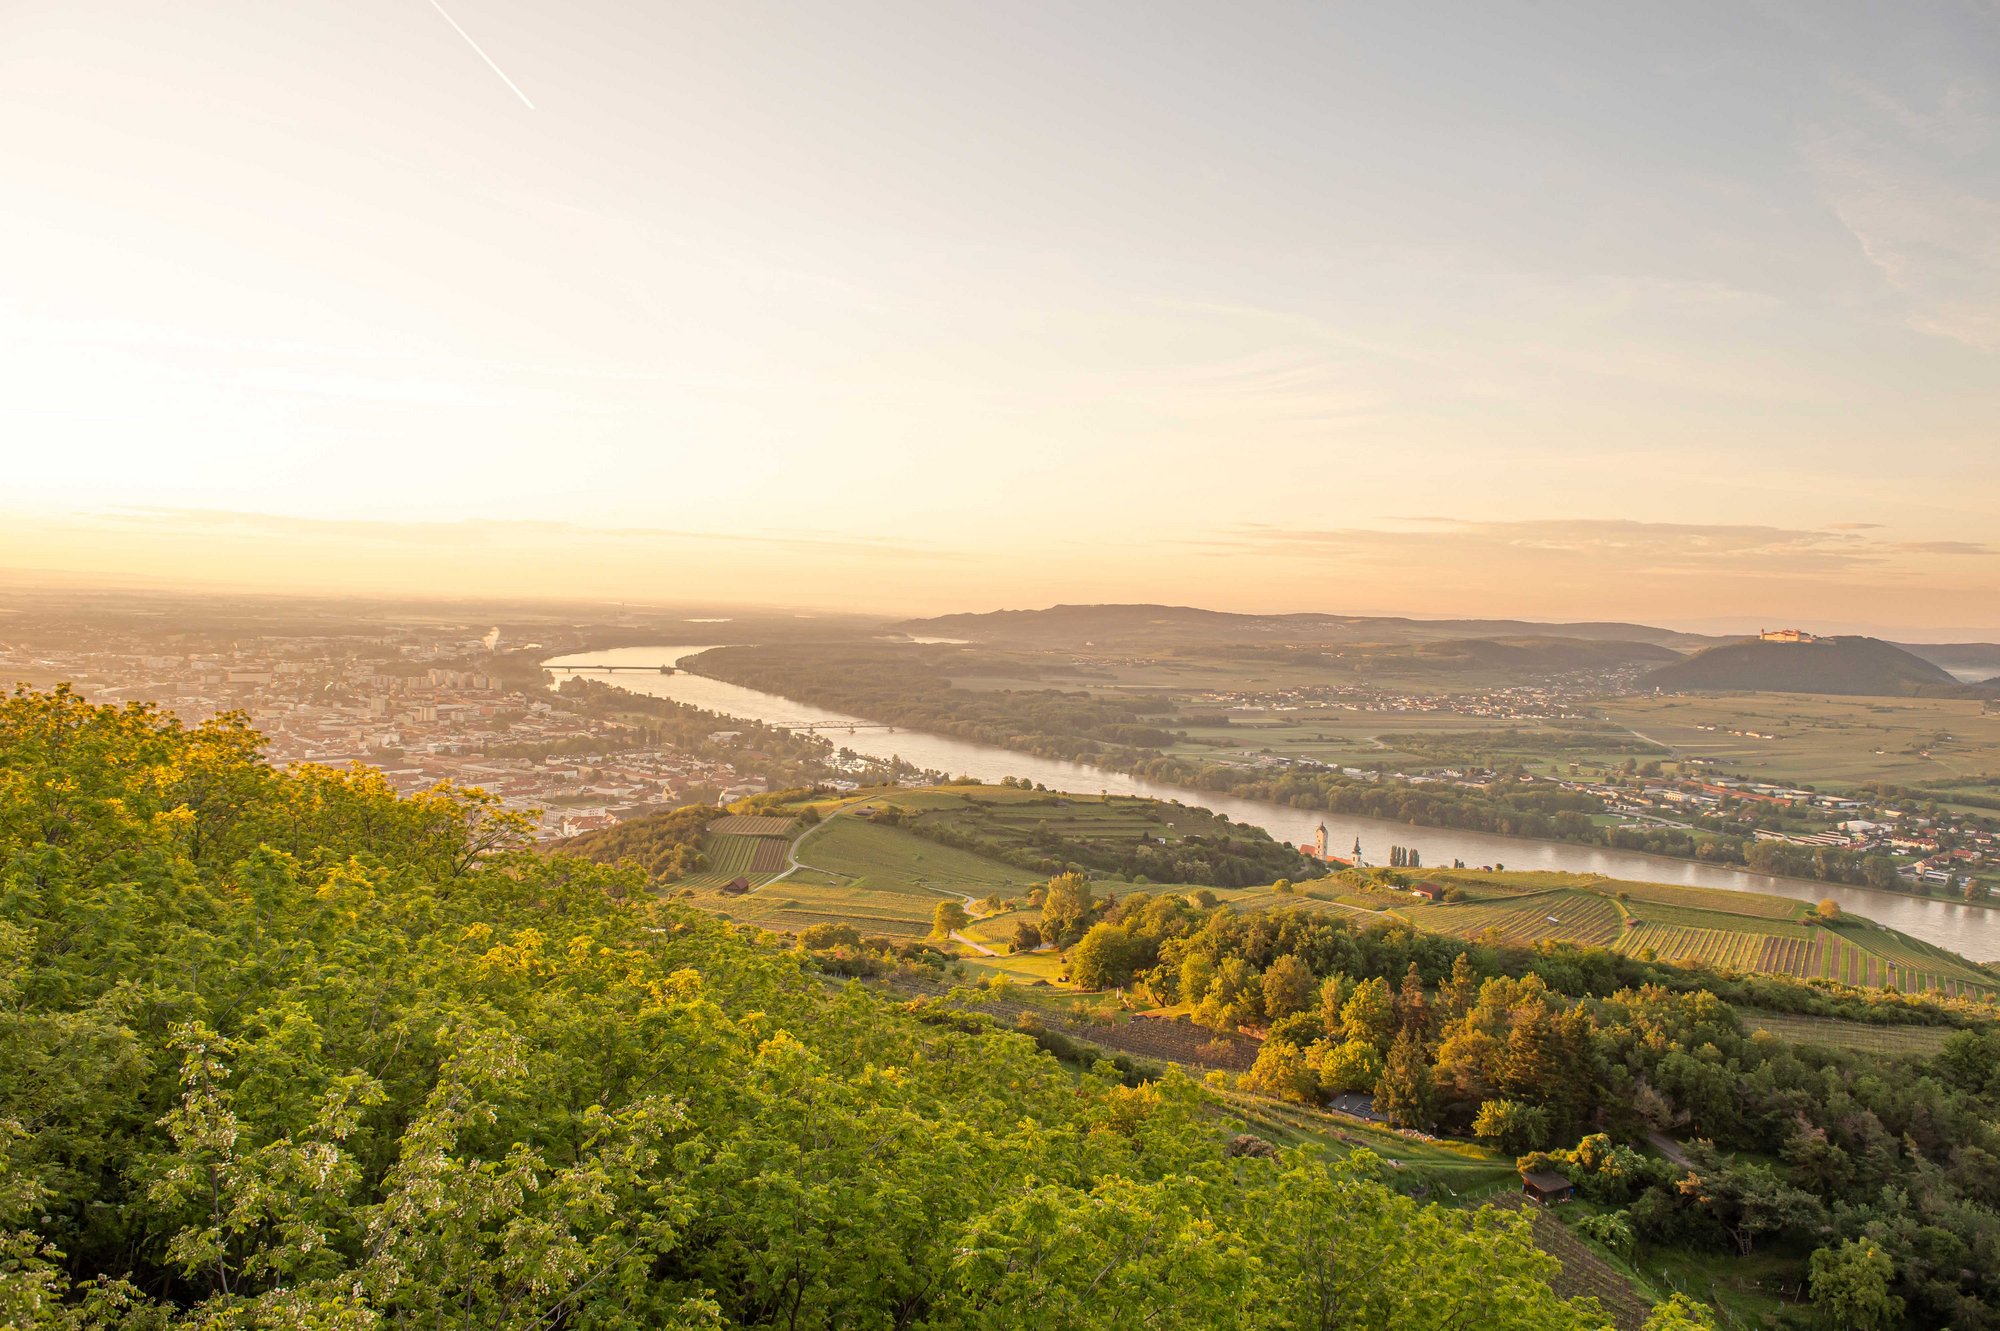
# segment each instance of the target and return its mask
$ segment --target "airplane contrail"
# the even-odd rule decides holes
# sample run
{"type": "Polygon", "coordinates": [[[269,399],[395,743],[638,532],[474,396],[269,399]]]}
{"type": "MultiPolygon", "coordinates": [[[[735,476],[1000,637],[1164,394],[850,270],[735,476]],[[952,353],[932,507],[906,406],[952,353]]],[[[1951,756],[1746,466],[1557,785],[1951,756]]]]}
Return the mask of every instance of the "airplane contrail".
{"type": "Polygon", "coordinates": [[[430,0],[433,6],[446,20],[450,25],[519,98],[531,110],[535,109],[534,105],[523,92],[452,17],[437,0],[430,0]]]}

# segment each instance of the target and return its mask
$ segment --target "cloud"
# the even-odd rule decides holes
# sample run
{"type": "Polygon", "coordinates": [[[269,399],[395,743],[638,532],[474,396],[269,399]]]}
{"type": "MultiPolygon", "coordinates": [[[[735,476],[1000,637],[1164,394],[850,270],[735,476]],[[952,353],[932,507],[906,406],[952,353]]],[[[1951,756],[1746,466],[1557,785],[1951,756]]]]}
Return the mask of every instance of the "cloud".
{"type": "Polygon", "coordinates": [[[1845,78],[1847,115],[1815,132],[1803,148],[1806,166],[1822,199],[1894,293],[1908,327],[1988,352],[2000,352],[2000,185],[1995,184],[1989,150],[1996,133],[1979,86],[1956,82],[1939,91],[1935,110],[1924,111],[1869,85],[1845,78]]]}
{"type": "Polygon", "coordinates": [[[1998,553],[1992,546],[1983,543],[1951,540],[1896,542],[1892,548],[1900,552],[1926,554],[1983,556],[1998,553]]]}
{"type": "Polygon", "coordinates": [[[806,531],[783,533],[760,531],[720,532],[640,527],[604,527],[556,521],[479,519],[418,522],[375,519],[331,519],[251,512],[157,507],[133,507],[74,515],[74,521],[99,528],[130,532],[146,531],[217,539],[274,540],[294,544],[357,543],[379,548],[446,549],[545,549],[572,554],[584,548],[602,554],[716,547],[758,548],[781,553],[936,559],[960,558],[960,552],[898,540],[806,531]]]}
{"type": "Polygon", "coordinates": [[[1397,528],[1306,529],[1266,526],[1244,527],[1210,542],[1218,551],[1381,564],[1556,570],[1636,577],[1779,577],[1822,576],[1868,570],[1892,576],[1906,556],[1991,554],[1987,547],[1966,541],[1887,542],[1850,530],[1747,524],[1666,523],[1616,519],[1465,520],[1437,517],[1410,519],[1397,528]]]}

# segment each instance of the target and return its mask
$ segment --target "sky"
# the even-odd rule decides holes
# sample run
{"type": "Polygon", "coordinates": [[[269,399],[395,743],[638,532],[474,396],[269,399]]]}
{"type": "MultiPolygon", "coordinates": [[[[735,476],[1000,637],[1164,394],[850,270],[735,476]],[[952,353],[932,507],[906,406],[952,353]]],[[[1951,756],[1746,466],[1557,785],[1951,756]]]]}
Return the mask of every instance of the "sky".
{"type": "Polygon", "coordinates": [[[751,602],[921,613],[1128,599],[1259,610],[1630,619],[1708,629],[1786,624],[1939,639],[2000,635],[2000,0],[1841,4],[864,3],[462,0],[4,0],[0,24],[0,575],[11,581],[751,602]]]}

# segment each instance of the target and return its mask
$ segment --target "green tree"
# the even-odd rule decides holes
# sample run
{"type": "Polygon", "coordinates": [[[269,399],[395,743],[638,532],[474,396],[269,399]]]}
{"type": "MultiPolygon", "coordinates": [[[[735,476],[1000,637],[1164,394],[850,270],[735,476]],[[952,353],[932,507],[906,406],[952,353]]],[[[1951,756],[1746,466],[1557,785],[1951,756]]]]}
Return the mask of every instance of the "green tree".
{"type": "Polygon", "coordinates": [[[1372,1093],[1383,1072],[1383,1058],[1376,1046],[1366,1041],[1347,1041],[1339,1044],[1328,1043],[1315,1046],[1309,1054],[1317,1075],[1328,1091],[1339,1094],[1354,1093],[1372,1093]]]}
{"type": "Polygon", "coordinates": [[[1386,1049],[1395,1030],[1395,1010],[1386,981],[1376,976],[1359,982],[1342,1008],[1340,1015],[1342,1031],[1348,1040],[1369,1043],[1380,1049],[1386,1049]]]}
{"type": "Polygon", "coordinates": [[[1311,970],[1303,960],[1294,954],[1286,954],[1276,958],[1260,977],[1262,1001],[1266,1018],[1272,1021],[1307,1009],[1312,1004],[1317,984],[1311,970]]]}
{"type": "Polygon", "coordinates": [[[1902,1322],[1905,1301],[1889,1291],[1896,1271],[1890,1257],[1870,1239],[1850,1239],[1835,1247],[1820,1248],[1813,1253],[1809,1265],[1809,1289],[1815,1309],[1826,1326],[1851,1331],[1883,1331],[1902,1322]]]}
{"type": "Polygon", "coordinates": [[[1422,1039],[1413,1031],[1406,1030],[1397,1035],[1384,1064],[1383,1071],[1374,1091],[1374,1107],[1398,1126],[1408,1128],[1427,1128],[1433,1125],[1436,1109],[1430,1066],[1422,1039]]]}
{"type": "Polygon", "coordinates": [[[1473,1133],[1481,1139],[1490,1142],[1503,1153],[1516,1156],[1546,1148],[1550,1144],[1551,1126],[1549,1115],[1545,1108],[1507,1099],[1487,1100],[1481,1105],[1473,1123],[1473,1133]]]}
{"type": "Polygon", "coordinates": [[[1135,938],[1123,925],[1101,922],[1092,926],[1065,956],[1071,980],[1084,989],[1099,989],[1124,986],[1130,982],[1135,969],[1149,960],[1150,949],[1143,939],[1135,938]]]}
{"type": "Polygon", "coordinates": [[[1242,1086],[1259,1093],[1303,1104],[1315,1103],[1319,1092],[1318,1079],[1302,1050],[1287,1042],[1268,1039],[1260,1049],[1253,1066],[1243,1077],[1242,1086]]]}
{"type": "Polygon", "coordinates": [[[1061,946],[1067,946],[1081,936],[1096,908],[1092,887],[1087,878],[1078,873],[1067,873],[1051,878],[1047,883],[1041,906],[1041,928],[1045,937],[1061,946]]]}
{"type": "Polygon", "coordinates": [[[1674,1293],[1666,1300],[1655,1304],[1641,1331],[1715,1331],[1716,1325],[1713,1316],[1707,1308],[1684,1294],[1674,1293]]]}
{"type": "Polygon", "coordinates": [[[970,918],[963,904],[956,900],[944,900],[937,903],[933,913],[932,937],[944,938],[965,928],[970,922],[970,918]]]}

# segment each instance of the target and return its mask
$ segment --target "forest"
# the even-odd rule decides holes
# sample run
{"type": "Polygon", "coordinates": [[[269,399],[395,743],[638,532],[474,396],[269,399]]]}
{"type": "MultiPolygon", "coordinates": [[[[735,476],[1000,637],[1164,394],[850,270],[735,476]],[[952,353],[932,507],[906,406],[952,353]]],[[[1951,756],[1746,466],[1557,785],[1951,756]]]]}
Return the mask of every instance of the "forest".
{"type": "MultiPolygon", "coordinates": [[[[92,707],[68,691],[0,698],[0,1324],[25,1328],[727,1328],[1410,1328],[1454,1325],[1541,1331],[1605,1327],[1594,1307],[1559,1301],[1521,1217],[1424,1205],[1391,1191],[1372,1156],[1333,1166],[1309,1151],[1228,1149],[1234,1133],[1202,1087],[1175,1073],[1130,1087],[1112,1070],[1068,1067],[1019,1034],[929,1024],[862,988],[818,975],[793,951],[645,893],[640,872],[525,847],[520,823],[479,793],[443,787],[401,799],[369,768],[268,767],[252,730],[227,717],[189,728],[142,705],[92,707]]],[[[1701,1325],[1678,1306],[1655,1316],[1657,1328],[1701,1325]]]]}
{"type": "Polygon", "coordinates": [[[1398,926],[1363,928],[1304,909],[1242,914],[1177,897],[1130,894],[1092,910],[1086,893],[1085,920],[1070,920],[1069,974],[1082,986],[1134,985],[1156,1004],[1187,1005],[1195,1022],[1220,1030],[1263,1029],[1267,1037],[1245,1084],[1276,1097],[1312,1103],[1329,1094],[1357,1093],[1398,1126],[1479,1138],[1535,1167],[1556,1167],[1600,1206],[1612,1246],[1650,1245],[1740,1257],[1763,1252],[1792,1259],[1828,1328],[2000,1327],[2000,1033],[1969,1009],[1776,980],[1737,980],[1636,961],[1603,950],[1546,944],[1529,950],[1476,946],[1398,926]],[[1748,1037],[1729,999],[1747,999],[1880,1019],[1916,1015],[1965,1023],[1935,1057],[1900,1059],[1748,1037]],[[1681,1141],[1686,1165],[1630,1147],[1651,1133],[1681,1141]]]}

